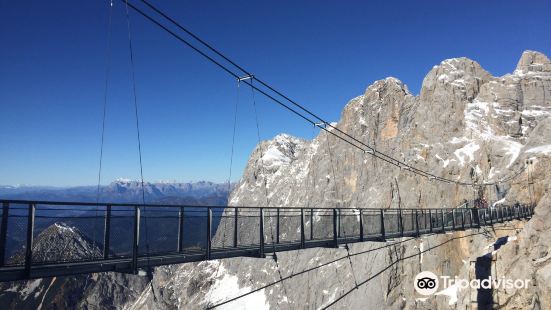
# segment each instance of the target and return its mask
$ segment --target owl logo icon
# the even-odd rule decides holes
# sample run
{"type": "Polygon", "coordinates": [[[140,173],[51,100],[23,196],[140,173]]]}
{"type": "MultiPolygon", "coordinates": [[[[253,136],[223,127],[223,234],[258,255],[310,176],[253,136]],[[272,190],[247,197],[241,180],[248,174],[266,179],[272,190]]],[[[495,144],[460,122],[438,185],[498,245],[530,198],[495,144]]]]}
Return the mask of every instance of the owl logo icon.
{"type": "Polygon", "coordinates": [[[433,273],[429,271],[424,271],[416,275],[414,282],[414,287],[416,291],[420,294],[425,296],[434,294],[438,288],[438,277],[433,273]]]}

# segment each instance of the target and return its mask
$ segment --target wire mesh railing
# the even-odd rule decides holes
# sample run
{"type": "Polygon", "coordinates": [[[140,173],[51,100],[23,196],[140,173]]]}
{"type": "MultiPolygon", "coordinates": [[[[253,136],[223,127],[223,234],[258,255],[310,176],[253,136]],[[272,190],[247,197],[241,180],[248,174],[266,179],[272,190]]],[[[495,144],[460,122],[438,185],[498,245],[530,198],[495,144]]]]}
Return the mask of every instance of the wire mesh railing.
{"type": "Polygon", "coordinates": [[[266,253],[318,246],[336,246],[347,243],[444,232],[478,227],[528,217],[533,213],[533,207],[525,205],[497,206],[486,208],[474,208],[469,202],[458,208],[425,209],[279,208],[237,207],[215,207],[152,205],[72,203],[23,201],[0,201],[2,208],[0,227],[0,268],[24,266],[27,271],[38,265],[103,261],[117,259],[131,259],[133,268],[137,268],[137,259],[175,255],[195,256],[198,260],[243,255],[264,256],[266,253]]]}

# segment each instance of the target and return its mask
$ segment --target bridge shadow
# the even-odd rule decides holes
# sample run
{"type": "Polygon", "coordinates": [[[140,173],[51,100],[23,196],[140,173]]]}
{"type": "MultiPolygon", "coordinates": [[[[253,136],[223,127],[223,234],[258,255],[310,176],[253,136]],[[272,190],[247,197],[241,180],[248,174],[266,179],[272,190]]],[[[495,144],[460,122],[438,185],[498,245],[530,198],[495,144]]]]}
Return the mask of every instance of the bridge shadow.
{"type": "MultiPolygon", "coordinates": [[[[492,274],[492,253],[488,253],[488,254],[478,257],[475,262],[475,275],[477,280],[481,281],[490,278],[492,274]]],[[[493,309],[494,306],[493,289],[491,286],[489,288],[485,288],[481,287],[477,289],[477,303],[478,309],[484,310],[487,309],[493,309]]],[[[497,250],[507,243],[509,238],[508,236],[497,238],[497,240],[493,245],[493,249],[497,250]]]]}

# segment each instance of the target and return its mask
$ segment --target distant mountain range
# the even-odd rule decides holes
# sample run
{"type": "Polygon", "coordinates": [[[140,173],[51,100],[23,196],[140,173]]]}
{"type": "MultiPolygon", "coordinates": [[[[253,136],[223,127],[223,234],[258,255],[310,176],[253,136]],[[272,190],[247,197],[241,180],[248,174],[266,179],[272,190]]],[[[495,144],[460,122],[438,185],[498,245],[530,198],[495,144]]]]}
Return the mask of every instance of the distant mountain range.
{"type": "MultiPolygon", "coordinates": [[[[215,183],[207,181],[185,183],[157,182],[153,183],[147,182],[144,185],[146,203],[185,204],[216,205],[226,205],[228,194],[234,183],[230,186],[226,183],[215,183]]],[[[0,186],[0,199],[31,200],[71,201],[86,202],[96,202],[97,198],[97,186],[61,187],[39,186],[0,186]]],[[[142,199],[142,191],[140,181],[124,179],[117,179],[108,185],[100,187],[100,191],[99,202],[105,202],[134,203],[132,202],[140,203],[142,199]]]]}

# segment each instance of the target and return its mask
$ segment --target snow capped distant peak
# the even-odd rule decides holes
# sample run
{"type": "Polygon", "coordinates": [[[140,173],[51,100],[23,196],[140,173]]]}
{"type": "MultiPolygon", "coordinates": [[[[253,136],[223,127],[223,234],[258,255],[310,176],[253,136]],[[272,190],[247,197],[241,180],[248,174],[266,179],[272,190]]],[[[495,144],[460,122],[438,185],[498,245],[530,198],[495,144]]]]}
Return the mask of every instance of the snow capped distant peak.
{"type": "Polygon", "coordinates": [[[118,178],[114,180],[114,183],[128,183],[137,182],[136,180],[132,180],[127,178],[118,178]]]}

